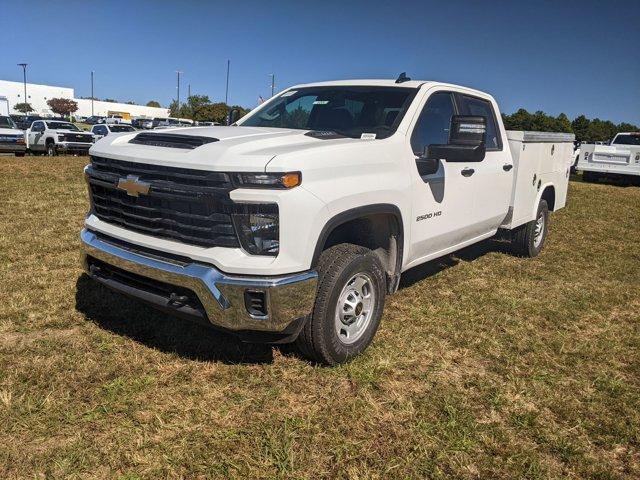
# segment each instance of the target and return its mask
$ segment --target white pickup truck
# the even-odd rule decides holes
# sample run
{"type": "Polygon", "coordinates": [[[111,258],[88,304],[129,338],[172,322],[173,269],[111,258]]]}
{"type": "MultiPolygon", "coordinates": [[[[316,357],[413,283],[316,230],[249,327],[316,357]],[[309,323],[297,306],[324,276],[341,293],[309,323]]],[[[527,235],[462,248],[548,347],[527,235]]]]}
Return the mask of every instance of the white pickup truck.
{"type": "Polygon", "coordinates": [[[498,234],[510,237],[515,254],[534,258],[544,246],[549,213],[565,206],[574,135],[533,132],[505,132],[496,101],[489,94],[459,86],[427,81],[411,81],[401,76],[398,80],[351,80],[300,85],[287,89],[230,126],[189,128],[108,136],[90,148],[91,162],[85,169],[92,205],[81,234],[85,268],[91,277],[112,288],[178,315],[232,332],[248,341],[295,342],[302,353],[321,364],[343,363],[369,346],[379,325],[386,295],[396,291],[403,271],[498,234]]]}
{"type": "Polygon", "coordinates": [[[94,141],[94,137],[92,133],[82,131],[75,125],[69,122],[54,120],[39,120],[33,122],[30,128],[26,130],[25,134],[28,150],[32,153],[43,153],[49,156],[54,156],[60,153],[67,153],[86,154],[94,141]]]}
{"type": "Polygon", "coordinates": [[[12,153],[20,157],[25,155],[26,148],[25,135],[23,131],[18,129],[11,117],[0,115],[0,153],[12,153]]]}
{"type": "Polygon", "coordinates": [[[629,132],[627,133],[619,133],[615,136],[610,145],[582,144],[576,169],[582,172],[584,181],[596,181],[600,178],[613,177],[623,178],[640,181],[640,132],[629,132]]]}

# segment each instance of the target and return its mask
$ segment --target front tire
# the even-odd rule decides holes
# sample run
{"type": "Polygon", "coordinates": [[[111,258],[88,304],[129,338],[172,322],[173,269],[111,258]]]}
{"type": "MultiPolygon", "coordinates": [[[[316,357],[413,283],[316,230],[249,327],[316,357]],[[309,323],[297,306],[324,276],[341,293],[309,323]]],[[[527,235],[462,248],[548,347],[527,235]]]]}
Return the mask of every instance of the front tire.
{"type": "Polygon", "coordinates": [[[319,279],[317,294],[312,315],[307,321],[296,341],[297,348],[306,357],[316,362],[328,365],[334,365],[346,362],[364,351],[371,342],[378,328],[383,310],[386,291],[384,270],[377,256],[369,249],[351,244],[339,244],[324,251],[320,258],[318,267],[319,279]]]}
{"type": "Polygon", "coordinates": [[[542,199],[539,203],[535,219],[517,228],[512,232],[511,241],[512,252],[517,256],[524,257],[534,257],[538,256],[544,246],[547,234],[548,228],[549,209],[546,200],[542,199]]]}
{"type": "Polygon", "coordinates": [[[46,155],[49,156],[56,156],[57,154],[56,147],[54,143],[53,142],[49,142],[46,146],[46,155]]]}

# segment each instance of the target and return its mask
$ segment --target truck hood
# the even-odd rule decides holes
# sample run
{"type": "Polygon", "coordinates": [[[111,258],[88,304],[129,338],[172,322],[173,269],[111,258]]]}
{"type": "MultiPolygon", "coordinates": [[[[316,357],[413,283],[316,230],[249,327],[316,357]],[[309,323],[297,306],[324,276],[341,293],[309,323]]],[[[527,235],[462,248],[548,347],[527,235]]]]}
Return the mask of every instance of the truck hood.
{"type": "Polygon", "coordinates": [[[54,130],[49,130],[59,134],[75,134],[94,135],[90,132],[84,131],[79,131],[67,129],[56,129],[54,130]]]}
{"type": "Polygon", "coordinates": [[[329,135],[319,136],[304,130],[273,128],[233,126],[175,128],[108,136],[98,141],[90,150],[91,155],[108,157],[121,160],[215,171],[264,171],[268,162],[278,155],[313,149],[322,149],[330,145],[359,143],[370,141],[329,135]],[[142,134],[183,135],[208,138],[215,140],[193,149],[186,149],[136,144],[129,143],[136,135],[142,134]]]}
{"type": "Polygon", "coordinates": [[[6,128],[0,128],[0,136],[9,135],[19,135],[24,136],[24,131],[18,129],[6,128]]]}

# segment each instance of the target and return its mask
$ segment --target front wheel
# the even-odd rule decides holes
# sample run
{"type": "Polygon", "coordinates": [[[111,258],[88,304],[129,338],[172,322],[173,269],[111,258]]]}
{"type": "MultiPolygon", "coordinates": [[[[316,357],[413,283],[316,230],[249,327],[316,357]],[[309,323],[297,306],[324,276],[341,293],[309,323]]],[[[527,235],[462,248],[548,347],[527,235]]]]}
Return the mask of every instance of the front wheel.
{"type": "Polygon", "coordinates": [[[518,256],[525,257],[536,257],[541,251],[544,245],[547,236],[549,212],[547,202],[543,199],[539,203],[535,219],[519,227],[512,231],[511,240],[511,245],[513,253],[518,256]]]}
{"type": "Polygon", "coordinates": [[[46,145],[46,155],[49,156],[56,156],[57,154],[56,148],[54,143],[52,142],[51,142],[46,145]]]}
{"type": "Polygon", "coordinates": [[[344,363],[364,351],[371,342],[378,328],[382,314],[386,291],[384,270],[377,256],[369,249],[351,244],[340,244],[323,251],[318,265],[319,281],[316,299],[312,315],[307,321],[296,341],[296,345],[302,354],[313,361],[329,365],[344,363]]]}

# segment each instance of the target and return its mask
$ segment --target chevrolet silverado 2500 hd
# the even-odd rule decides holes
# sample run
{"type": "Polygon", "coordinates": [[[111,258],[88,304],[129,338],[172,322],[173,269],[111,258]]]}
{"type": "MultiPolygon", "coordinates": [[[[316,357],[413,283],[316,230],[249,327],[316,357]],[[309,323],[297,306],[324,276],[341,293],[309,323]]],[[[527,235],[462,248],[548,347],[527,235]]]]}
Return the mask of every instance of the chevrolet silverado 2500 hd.
{"type": "Polygon", "coordinates": [[[88,132],[84,132],[70,122],[53,120],[39,120],[32,123],[31,127],[26,132],[27,146],[30,152],[37,153],[44,153],[49,156],[54,156],[60,153],[87,153],[89,149],[93,144],[94,138],[92,133],[88,132]]]}
{"type": "Polygon", "coordinates": [[[328,365],[346,361],[369,346],[380,322],[386,295],[397,290],[402,271],[496,235],[507,234],[517,255],[535,257],[542,250],[547,233],[549,213],[565,206],[574,135],[504,130],[498,106],[491,95],[464,87],[434,82],[401,79],[340,81],[295,86],[280,93],[231,126],[173,129],[108,136],[90,148],[91,162],[85,170],[92,205],[81,234],[86,272],[93,278],[114,289],[176,314],[229,331],[250,341],[295,342],[306,356],[328,365]]]}
{"type": "Polygon", "coordinates": [[[621,177],[638,181],[640,177],[640,132],[629,132],[627,133],[618,133],[609,145],[585,144],[581,145],[581,151],[577,164],[577,170],[582,172],[584,181],[595,181],[600,178],[613,177],[621,177]]]}

